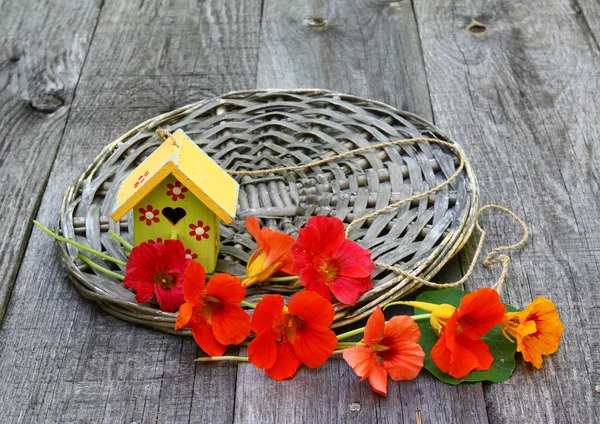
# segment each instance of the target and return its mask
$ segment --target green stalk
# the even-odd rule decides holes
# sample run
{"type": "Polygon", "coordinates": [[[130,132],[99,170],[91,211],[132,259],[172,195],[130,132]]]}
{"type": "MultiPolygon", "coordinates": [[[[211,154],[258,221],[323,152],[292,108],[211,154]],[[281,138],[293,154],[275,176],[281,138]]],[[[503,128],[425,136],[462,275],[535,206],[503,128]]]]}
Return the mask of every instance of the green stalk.
{"type": "Polygon", "coordinates": [[[126,248],[131,251],[133,248],[133,246],[113,231],[109,229],[108,234],[110,235],[122,245],[126,248]]]}
{"type": "Polygon", "coordinates": [[[238,356],[216,356],[212,357],[201,357],[194,360],[197,362],[205,362],[226,361],[230,361],[249,362],[248,357],[238,356]]]}
{"type": "Polygon", "coordinates": [[[119,265],[124,266],[126,265],[126,263],[94,249],[88,247],[72,240],[62,237],[53,232],[47,228],[37,221],[34,220],[33,223],[37,226],[43,231],[58,241],[73,245],[81,250],[95,255],[101,258],[119,265]]]}
{"type": "Polygon", "coordinates": [[[118,279],[122,281],[124,280],[124,276],[121,275],[99,265],[95,263],[88,258],[78,253],[77,257],[90,266],[90,267],[95,269],[105,274],[113,277],[118,279]]]}
{"type": "Polygon", "coordinates": [[[241,306],[245,306],[253,309],[256,308],[257,305],[253,304],[249,302],[243,301],[241,301],[240,304],[241,306]]]}

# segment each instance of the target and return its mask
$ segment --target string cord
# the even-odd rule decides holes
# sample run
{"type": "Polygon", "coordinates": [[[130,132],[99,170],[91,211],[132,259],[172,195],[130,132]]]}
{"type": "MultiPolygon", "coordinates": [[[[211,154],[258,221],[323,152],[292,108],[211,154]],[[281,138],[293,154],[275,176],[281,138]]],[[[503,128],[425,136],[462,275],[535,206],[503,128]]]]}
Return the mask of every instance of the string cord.
{"type": "MultiPolygon", "coordinates": [[[[459,146],[450,142],[433,138],[423,137],[419,138],[402,139],[379,143],[351,150],[325,158],[316,160],[305,164],[249,171],[226,171],[231,175],[251,176],[294,171],[298,171],[318,166],[367,151],[405,144],[415,144],[421,142],[428,142],[444,146],[456,153],[459,159],[459,164],[454,173],[444,181],[431,189],[393,203],[365,215],[356,218],[347,225],[345,232],[347,237],[355,225],[391,211],[405,204],[433,194],[449,184],[457,178],[465,168],[467,161],[465,154],[459,146]]],[[[529,231],[524,221],[513,212],[506,208],[498,205],[488,204],[478,209],[475,222],[476,227],[480,234],[476,249],[467,271],[461,279],[451,283],[437,283],[427,280],[395,266],[375,261],[376,266],[386,269],[400,276],[432,288],[441,288],[456,287],[465,283],[471,276],[482,250],[487,233],[481,226],[479,221],[481,213],[489,209],[496,209],[508,214],[521,226],[523,233],[521,240],[512,245],[495,248],[485,258],[483,264],[488,268],[495,264],[501,264],[502,270],[500,275],[492,287],[499,292],[504,284],[510,262],[510,257],[504,253],[521,247],[528,241],[529,231]]],[[[159,127],[156,134],[164,141],[171,136],[169,132],[159,127]]]]}

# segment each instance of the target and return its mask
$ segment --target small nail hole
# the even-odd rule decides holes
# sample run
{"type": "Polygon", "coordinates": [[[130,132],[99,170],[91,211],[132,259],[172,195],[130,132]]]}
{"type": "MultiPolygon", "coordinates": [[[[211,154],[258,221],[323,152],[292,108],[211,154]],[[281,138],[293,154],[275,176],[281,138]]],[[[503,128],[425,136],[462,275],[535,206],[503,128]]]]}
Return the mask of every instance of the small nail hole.
{"type": "Polygon", "coordinates": [[[328,22],[325,18],[316,16],[318,17],[312,17],[308,18],[304,21],[305,25],[306,25],[313,28],[321,28],[325,27],[328,23],[328,22]]]}

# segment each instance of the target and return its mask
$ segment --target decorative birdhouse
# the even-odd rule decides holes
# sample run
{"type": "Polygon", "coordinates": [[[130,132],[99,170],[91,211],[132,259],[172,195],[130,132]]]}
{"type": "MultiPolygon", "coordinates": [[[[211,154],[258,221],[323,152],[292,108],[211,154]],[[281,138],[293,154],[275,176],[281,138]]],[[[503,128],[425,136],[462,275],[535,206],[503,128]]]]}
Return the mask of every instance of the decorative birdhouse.
{"type": "Polygon", "coordinates": [[[134,245],[144,242],[153,243],[170,239],[177,239],[182,242],[189,257],[202,264],[208,274],[215,269],[219,249],[220,219],[226,224],[232,223],[236,214],[239,185],[191,140],[185,134],[182,130],[178,130],[166,140],[124,180],[119,190],[111,218],[117,222],[133,208],[134,232],[134,245]]]}

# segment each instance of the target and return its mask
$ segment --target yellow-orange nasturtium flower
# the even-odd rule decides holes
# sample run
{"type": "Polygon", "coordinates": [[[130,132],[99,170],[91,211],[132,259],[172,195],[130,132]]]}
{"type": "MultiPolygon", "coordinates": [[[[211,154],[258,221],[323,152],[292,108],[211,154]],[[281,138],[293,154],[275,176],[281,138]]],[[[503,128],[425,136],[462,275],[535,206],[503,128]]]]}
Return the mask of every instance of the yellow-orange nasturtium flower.
{"type": "Polygon", "coordinates": [[[517,343],[517,351],[522,353],[524,360],[531,363],[535,368],[540,369],[542,364],[542,355],[547,355],[556,352],[559,346],[560,340],[564,331],[564,326],[560,320],[557,310],[553,302],[543,297],[538,297],[523,311],[506,313],[500,325],[503,333],[506,338],[512,341],[509,335],[515,338],[517,343]]]}

